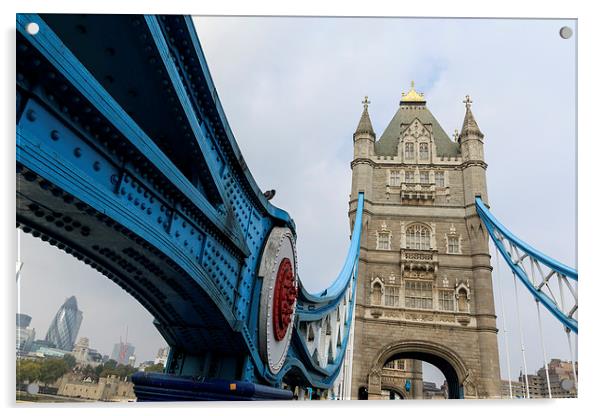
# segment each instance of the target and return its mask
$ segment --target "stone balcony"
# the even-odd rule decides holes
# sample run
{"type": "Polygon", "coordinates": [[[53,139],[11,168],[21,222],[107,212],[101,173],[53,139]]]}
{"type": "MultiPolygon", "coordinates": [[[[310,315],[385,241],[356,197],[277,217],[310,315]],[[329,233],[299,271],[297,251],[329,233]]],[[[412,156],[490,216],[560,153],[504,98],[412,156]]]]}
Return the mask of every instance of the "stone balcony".
{"type": "Polygon", "coordinates": [[[402,274],[412,273],[412,272],[432,274],[436,273],[439,265],[437,250],[427,250],[405,249],[400,249],[401,257],[401,268],[402,274]]]}
{"type": "Polygon", "coordinates": [[[436,194],[436,188],[434,183],[402,183],[400,192],[401,200],[403,201],[420,203],[421,202],[434,202],[436,194]]]}

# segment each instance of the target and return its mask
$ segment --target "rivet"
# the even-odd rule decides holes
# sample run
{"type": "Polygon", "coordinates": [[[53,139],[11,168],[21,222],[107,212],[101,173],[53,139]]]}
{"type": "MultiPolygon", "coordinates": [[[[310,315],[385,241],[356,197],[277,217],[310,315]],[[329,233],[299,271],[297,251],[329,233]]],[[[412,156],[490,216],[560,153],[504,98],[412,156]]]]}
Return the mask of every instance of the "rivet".
{"type": "Polygon", "coordinates": [[[81,157],[82,152],[80,148],[78,147],[79,148],[75,148],[73,152],[75,157],[79,158],[80,157],[81,157]]]}
{"type": "Polygon", "coordinates": [[[93,163],[93,168],[95,171],[99,171],[100,169],[100,162],[97,161],[93,163]]]}
{"type": "Polygon", "coordinates": [[[60,133],[56,130],[52,130],[51,134],[50,135],[51,139],[55,141],[59,140],[60,136],[60,133]]]}
{"type": "Polygon", "coordinates": [[[37,119],[37,115],[35,111],[30,109],[27,113],[27,118],[28,120],[33,122],[34,121],[37,119]]]}

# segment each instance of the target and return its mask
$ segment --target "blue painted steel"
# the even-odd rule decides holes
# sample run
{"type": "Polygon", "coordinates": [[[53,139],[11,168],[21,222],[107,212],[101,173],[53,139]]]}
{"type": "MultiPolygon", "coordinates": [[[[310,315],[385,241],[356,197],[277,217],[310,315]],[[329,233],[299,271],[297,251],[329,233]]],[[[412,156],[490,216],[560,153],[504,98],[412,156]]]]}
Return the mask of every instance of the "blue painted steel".
{"type": "Polygon", "coordinates": [[[364,198],[359,194],[350,248],[339,276],[329,288],[318,294],[309,294],[300,282],[299,301],[292,342],[283,369],[274,376],[263,362],[258,351],[258,314],[261,284],[257,271],[265,241],[273,226],[285,226],[296,232],[294,222],[287,213],[268,202],[253,179],[237,145],[220,102],[190,16],[78,15],[18,14],[17,19],[17,223],[20,228],[66,251],[100,271],[125,289],[155,317],[156,326],[171,347],[165,378],[136,376],[145,397],[174,394],[169,377],[186,376],[240,380],[243,395],[255,388],[251,398],[264,398],[277,392],[256,385],[279,386],[291,371],[301,374],[304,385],[329,389],[341,369],[353,316],[364,198]],[[346,303],[342,339],[328,364],[320,367],[308,350],[300,328],[303,323],[320,322],[346,303]],[[35,36],[26,33],[26,25],[33,22],[41,28],[35,36]]]}
{"type": "Polygon", "coordinates": [[[533,285],[526,272],[522,267],[512,260],[511,254],[507,251],[502,242],[495,235],[494,230],[496,230],[506,239],[514,244],[526,253],[547,266],[552,270],[576,281],[578,280],[578,275],[577,271],[554,260],[528,245],[516,237],[499,222],[491,213],[480,197],[476,197],[476,204],[477,213],[485,225],[487,230],[498,250],[505,260],[511,269],[536,300],[541,302],[548,311],[566,327],[577,334],[578,330],[578,322],[564,313],[551,298],[533,285]]]}
{"type": "Polygon", "coordinates": [[[359,192],[351,241],[342,269],[337,278],[328,289],[318,294],[310,294],[301,286],[297,307],[297,322],[293,335],[292,344],[293,350],[285,362],[281,377],[294,367],[298,368],[311,385],[321,388],[329,388],[339,374],[348,344],[354,309],[361,236],[363,220],[364,194],[359,192]],[[349,288],[351,292],[348,308],[349,313],[344,321],[345,331],[341,344],[333,354],[336,357],[333,362],[325,367],[321,367],[313,358],[304,341],[304,336],[301,331],[300,323],[319,321],[323,319],[339,305],[349,288]]]}
{"type": "Polygon", "coordinates": [[[266,400],[292,400],[292,391],[260,385],[253,383],[234,380],[222,380],[218,379],[208,380],[198,380],[192,377],[180,377],[168,376],[160,373],[144,372],[137,372],[131,376],[138,401],[243,401],[266,400]]]}
{"type": "MultiPolygon", "coordinates": [[[[45,105],[37,104],[38,100],[30,99],[24,111],[26,115],[35,114],[35,123],[28,117],[22,117],[17,133],[17,161],[33,169],[54,184],[73,195],[80,195],[82,200],[114,219],[150,242],[191,274],[201,279],[199,283],[221,310],[222,315],[234,329],[237,324],[237,317],[233,314],[234,282],[227,287],[221,279],[227,275],[237,277],[231,271],[237,269],[235,257],[248,253],[248,248],[226,223],[226,215],[219,215],[205,199],[128,116],[115,101],[66,48],[40,17],[33,15],[19,15],[18,29],[28,40],[70,84],[76,90],[116,129],[123,139],[146,158],[146,162],[162,174],[171,187],[170,194],[177,192],[184,201],[178,208],[169,203],[169,197],[165,196],[144,178],[135,174],[137,167],[113,158],[97,150],[98,146],[85,143],[76,132],[57,117],[53,117],[45,105]],[[228,239],[238,251],[238,255],[228,249],[213,253],[212,247],[220,245],[212,235],[211,230],[190,219],[195,214],[203,215],[209,226],[221,231],[218,238],[228,239]],[[207,270],[199,269],[200,253],[204,253],[205,263],[213,262],[216,267],[221,266],[211,258],[219,258],[225,267],[214,274],[220,281],[208,275],[207,270]],[[160,223],[146,221],[137,214],[145,204],[154,213],[163,212],[163,207],[167,207],[160,223]],[[145,200],[128,202],[124,197],[130,195],[128,188],[138,189],[138,193],[151,194],[145,200]],[[62,140],[38,142],[38,138],[48,134],[35,128],[42,128],[48,131],[59,132],[62,140]],[[104,175],[105,184],[93,168],[92,158],[113,171],[104,175]],[[24,27],[27,22],[36,22],[40,27],[40,33],[34,37],[27,35],[24,27]],[[183,229],[195,230],[199,238],[195,244],[185,239],[183,229]],[[78,148],[81,156],[53,160],[52,154],[71,154],[78,148]],[[95,189],[74,187],[75,176],[81,178],[82,184],[94,184],[95,189]],[[129,206],[131,212],[129,219],[121,216],[115,208],[129,206]],[[117,191],[113,192],[115,176],[123,178],[117,191]],[[67,167],[75,173],[71,176],[64,175],[67,167]],[[39,159],[44,150],[49,157],[39,159]],[[188,213],[185,204],[196,211],[188,213]],[[73,136],[74,143],[67,142],[73,136]],[[163,237],[166,230],[169,236],[163,237]],[[91,155],[88,161],[85,155],[91,155]],[[104,186],[107,192],[103,194],[104,186]]],[[[159,312],[153,307],[152,313],[156,316],[159,312]]],[[[271,223],[267,221],[265,228],[269,228],[271,223]]]]}
{"type": "Polygon", "coordinates": [[[515,236],[501,223],[491,214],[480,197],[476,197],[476,205],[481,218],[485,217],[504,237],[510,240],[525,252],[538,259],[542,263],[571,279],[578,280],[578,271],[555,260],[535,249],[515,236]]]}

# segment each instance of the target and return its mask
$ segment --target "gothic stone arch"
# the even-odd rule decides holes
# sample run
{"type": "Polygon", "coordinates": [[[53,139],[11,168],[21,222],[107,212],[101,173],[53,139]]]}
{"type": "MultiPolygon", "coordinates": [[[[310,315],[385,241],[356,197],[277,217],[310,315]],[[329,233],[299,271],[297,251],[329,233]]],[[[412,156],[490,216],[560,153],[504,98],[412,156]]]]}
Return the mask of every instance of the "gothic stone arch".
{"type": "Polygon", "coordinates": [[[406,392],[398,386],[396,386],[392,384],[387,384],[383,383],[381,387],[384,390],[389,390],[394,392],[400,396],[403,400],[407,399],[407,397],[408,393],[406,392]]]}
{"type": "Polygon", "coordinates": [[[381,379],[383,366],[392,359],[403,358],[411,358],[429,362],[439,368],[444,374],[448,383],[449,393],[449,398],[477,398],[474,373],[455,352],[444,345],[429,341],[423,340],[421,341],[399,341],[388,344],[378,352],[372,361],[372,365],[368,377],[368,391],[369,399],[381,399],[381,388],[390,387],[382,384],[381,379]]]}

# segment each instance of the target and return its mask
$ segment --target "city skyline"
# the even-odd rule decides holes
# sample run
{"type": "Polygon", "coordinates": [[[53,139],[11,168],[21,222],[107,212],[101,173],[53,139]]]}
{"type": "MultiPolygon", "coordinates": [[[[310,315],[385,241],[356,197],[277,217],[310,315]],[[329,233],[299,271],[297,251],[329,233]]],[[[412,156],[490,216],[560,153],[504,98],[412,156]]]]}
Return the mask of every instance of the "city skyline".
{"type": "MultiPolygon", "coordinates": [[[[167,345],[152,325],[152,317],[120,288],[115,285],[103,276],[98,275],[86,265],[63,253],[58,253],[50,247],[43,247],[44,242],[32,238],[25,234],[21,234],[23,251],[28,251],[26,247],[30,247],[31,252],[45,252],[46,250],[63,257],[59,265],[51,258],[42,259],[41,264],[36,261],[27,261],[27,254],[24,255],[24,263],[21,271],[20,282],[26,289],[30,283],[32,287],[36,286],[35,280],[23,284],[23,279],[28,279],[33,275],[32,270],[44,270],[52,274],[57,273],[64,266],[71,267],[80,272],[86,278],[89,274],[91,278],[104,279],[100,286],[102,290],[111,294],[122,292],[129,308],[133,305],[134,315],[144,315],[140,322],[133,320],[144,327],[143,333],[148,334],[149,330],[154,331],[156,346],[141,343],[139,348],[132,336],[136,337],[138,332],[134,327],[130,329],[127,322],[117,329],[116,324],[112,319],[103,322],[99,325],[95,325],[93,320],[102,317],[100,310],[91,308],[86,316],[89,319],[83,319],[77,339],[84,337],[89,338],[91,346],[103,355],[110,356],[114,345],[128,332],[128,342],[137,346],[136,362],[140,363],[144,361],[154,360],[159,349],[167,345]],[[109,334],[100,332],[107,329],[106,322],[111,325],[107,327],[116,327],[116,331],[109,334]]],[[[69,288],[62,285],[54,285],[46,289],[55,291],[56,307],[54,300],[41,304],[35,304],[36,310],[47,311],[36,314],[27,312],[29,301],[28,295],[22,295],[20,304],[21,308],[19,312],[31,316],[29,327],[34,329],[39,337],[43,339],[52,321],[53,316],[60,304],[58,300],[74,296],[78,299],[93,299],[94,293],[88,293],[84,290],[79,290],[78,294],[72,295],[69,288]],[[51,312],[54,308],[55,312],[51,312]]],[[[81,310],[85,313],[85,303],[81,310]]],[[[81,285],[81,289],[85,289],[85,285],[81,285]]],[[[82,306],[81,300],[77,303],[82,306]]]]}

